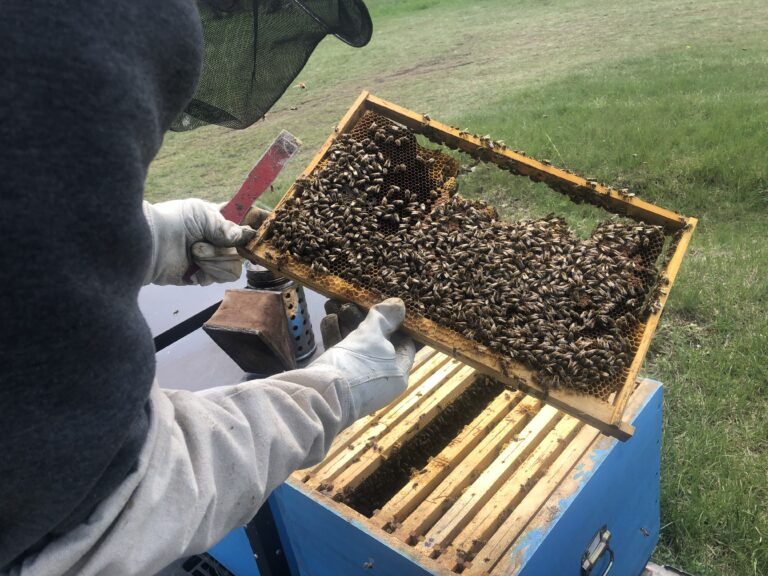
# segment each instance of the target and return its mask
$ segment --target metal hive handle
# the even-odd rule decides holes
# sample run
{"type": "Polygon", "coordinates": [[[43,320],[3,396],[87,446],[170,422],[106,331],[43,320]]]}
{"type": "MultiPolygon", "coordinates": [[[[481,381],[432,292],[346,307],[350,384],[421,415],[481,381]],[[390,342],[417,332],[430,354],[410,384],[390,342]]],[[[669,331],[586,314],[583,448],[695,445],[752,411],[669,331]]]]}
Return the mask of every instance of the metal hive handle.
{"type": "Polygon", "coordinates": [[[611,570],[614,564],[614,553],[609,544],[611,533],[605,524],[597,533],[592,540],[582,556],[581,571],[581,576],[592,576],[592,571],[595,567],[600,559],[606,552],[608,553],[609,561],[601,576],[606,576],[611,570]]]}

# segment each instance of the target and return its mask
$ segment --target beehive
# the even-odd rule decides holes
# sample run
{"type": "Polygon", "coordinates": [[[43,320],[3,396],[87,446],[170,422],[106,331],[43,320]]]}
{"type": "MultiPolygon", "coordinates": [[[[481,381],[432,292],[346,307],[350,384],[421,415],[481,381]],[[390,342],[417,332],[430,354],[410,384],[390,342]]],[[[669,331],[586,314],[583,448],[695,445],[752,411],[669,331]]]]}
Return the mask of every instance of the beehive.
{"type": "MultiPolygon", "coordinates": [[[[336,501],[328,504],[388,546],[406,549],[428,573],[497,574],[517,573],[521,537],[547,524],[588,475],[589,452],[601,445],[604,453],[611,444],[594,428],[524,393],[511,391],[479,374],[476,370],[426,346],[417,354],[406,392],[390,405],[352,425],[338,436],[323,462],[314,467],[294,473],[290,480],[312,499],[319,502],[336,501]]],[[[655,386],[641,386],[633,401],[633,414],[655,386]]],[[[588,541],[589,533],[577,535],[588,541]]],[[[645,436],[655,432],[646,428],[645,436]]],[[[652,509],[642,513],[653,515],[652,509]]]]}
{"type": "MultiPolygon", "coordinates": [[[[623,410],[696,221],[663,209],[494,144],[490,139],[473,136],[363,93],[320,152],[282,200],[258,237],[246,248],[247,257],[298,280],[331,297],[352,301],[366,308],[390,295],[403,296],[409,309],[404,328],[419,339],[500,380],[537,396],[617,437],[627,439],[632,429],[621,422],[623,410]],[[642,287],[649,293],[642,320],[628,325],[624,337],[632,353],[616,368],[577,390],[568,389],[568,374],[562,370],[553,379],[566,385],[556,389],[548,386],[536,368],[486,346],[483,340],[471,338],[421,311],[425,308],[398,287],[403,278],[392,279],[386,286],[377,267],[358,261],[332,257],[331,250],[341,251],[341,247],[328,245],[318,250],[321,239],[305,241],[305,249],[315,251],[312,256],[286,253],[271,235],[272,226],[300,230],[302,222],[279,220],[291,207],[318,201],[312,194],[304,193],[311,179],[323,179],[324,168],[337,160],[338,147],[353,137],[355,146],[375,133],[378,126],[388,127],[386,133],[379,129],[375,137],[387,140],[380,148],[370,143],[371,154],[390,166],[387,176],[375,179],[401,195],[403,188],[409,194],[398,202],[414,207],[409,211],[392,212],[389,203],[382,209],[370,202],[361,207],[353,200],[315,210],[318,226],[338,227],[340,241],[365,245],[366,236],[344,234],[344,227],[361,214],[373,211],[384,232],[394,239],[405,228],[416,229],[426,217],[453,208],[458,162],[446,154],[420,146],[411,132],[425,135],[429,140],[470,153],[477,158],[544,183],[578,201],[587,201],[611,212],[659,227],[658,239],[649,235],[638,255],[640,264],[658,266],[658,284],[650,295],[650,284],[642,287]],[[396,170],[401,165],[410,167],[408,172],[396,170]],[[658,264],[663,248],[666,260],[658,264]]],[[[345,173],[352,188],[358,175],[354,168],[345,173]]],[[[578,353],[578,342],[569,342],[571,349],[578,353]]]]}

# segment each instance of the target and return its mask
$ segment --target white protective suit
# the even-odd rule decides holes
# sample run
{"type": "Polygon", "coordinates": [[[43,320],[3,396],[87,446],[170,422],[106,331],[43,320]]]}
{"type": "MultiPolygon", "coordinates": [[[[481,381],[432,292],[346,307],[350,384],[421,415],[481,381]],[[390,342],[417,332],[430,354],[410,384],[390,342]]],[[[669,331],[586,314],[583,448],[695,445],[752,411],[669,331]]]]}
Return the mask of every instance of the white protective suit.
{"type": "MultiPolygon", "coordinates": [[[[395,348],[389,339],[404,319],[405,309],[400,299],[390,299],[372,308],[360,326],[308,368],[287,372],[273,377],[195,393],[161,389],[156,380],[150,394],[151,424],[136,468],[111,496],[101,502],[85,523],[51,543],[13,569],[12,575],[118,576],[132,574],[155,574],[177,559],[207,550],[234,528],[250,521],[270,493],[294,471],[321,462],[336,435],[353,421],[388,404],[405,390],[414,355],[413,342],[403,338],[395,348]]],[[[145,206],[156,243],[150,277],[180,283],[194,243],[222,239],[230,247],[253,234],[230,223],[199,221],[220,218],[214,204],[188,200],[161,207],[162,218],[151,219],[156,210],[145,206]],[[222,235],[206,234],[204,230],[220,230],[222,235]]],[[[209,255],[233,254],[207,246],[202,252],[209,255]]],[[[219,278],[202,267],[210,279],[230,279],[226,272],[219,278]]]]}

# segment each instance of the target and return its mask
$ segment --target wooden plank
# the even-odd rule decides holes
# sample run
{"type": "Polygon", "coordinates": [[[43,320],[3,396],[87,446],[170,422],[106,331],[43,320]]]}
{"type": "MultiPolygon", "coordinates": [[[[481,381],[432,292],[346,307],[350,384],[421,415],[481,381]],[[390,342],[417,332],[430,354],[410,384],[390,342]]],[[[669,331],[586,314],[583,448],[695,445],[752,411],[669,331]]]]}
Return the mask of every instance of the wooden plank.
{"type": "Polygon", "coordinates": [[[298,473],[302,482],[307,482],[311,477],[315,476],[335,458],[351,445],[359,440],[372,425],[389,412],[394,409],[398,402],[405,398],[424,381],[449,361],[449,357],[440,353],[435,353],[430,356],[416,368],[411,371],[406,391],[396,400],[373,414],[358,420],[338,435],[327,455],[322,462],[311,468],[298,473]]]}
{"type": "Polygon", "coordinates": [[[437,353],[435,349],[428,346],[424,346],[419,350],[417,351],[414,357],[414,361],[410,371],[412,373],[416,370],[420,368],[426,361],[437,353]]]}
{"type": "MultiPolygon", "coordinates": [[[[551,493],[504,554],[505,570],[501,573],[507,576],[522,573],[542,574],[542,565],[552,566],[551,574],[566,574],[572,569],[565,566],[575,558],[579,559],[586,543],[582,540],[561,544],[561,539],[552,534],[553,529],[558,535],[581,533],[584,518],[572,508],[577,501],[600,514],[609,511],[617,516],[607,520],[617,525],[629,520],[637,527],[647,527],[651,534],[658,534],[658,459],[651,457],[654,452],[658,455],[658,443],[661,431],[661,404],[660,383],[641,378],[627,406],[626,415],[639,431],[628,445],[623,445],[605,437],[598,437],[576,461],[573,467],[551,493]],[[595,474],[610,476],[608,494],[605,482],[593,482],[595,474]],[[551,562],[546,558],[561,551],[562,559],[551,562]],[[615,486],[616,480],[631,485],[623,487],[615,486]]],[[[618,555],[612,574],[639,574],[642,568],[626,569],[630,565],[640,562],[644,553],[650,555],[656,542],[655,538],[639,536],[644,543],[637,541],[635,560],[626,563],[627,555],[618,555]]],[[[479,556],[472,563],[484,564],[479,556]]]]}
{"type": "Polygon", "coordinates": [[[567,444],[575,437],[583,424],[577,419],[566,415],[513,474],[492,496],[457,536],[453,539],[450,554],[444,552],[439,559],[440,563],[450,569],[472,559],[475,554],[523,499],[529,490],[548,473],[548,469],[559,455],[567,448],[567,444]]]}
{"type": "MultiPolygon", "coordinates": [[[[615,411],[612,404],[578,392],[565,389],[550,390],[548,394],[543,399],[546,403],[553,406],[610,436],[614,437],[622,441],[628,440],[634,433],[634,427],[628,422],[621,418],[617,421],[613,421],[613,415],[615,411]]],[[[626,379],[621,390],[634,390],[634,382],[626,379]]]]}
{"type": "Polygon", "coordinates": [[[431,394],[428,399],[402,421],[387,432],[376,442],[375,450],[367,450],[359,458],[334,480],[337,493],[341,495],[343,490],[354,489],[377,469],[399,447],[413,437],[439,415],[442,410],[462,393],[474,382],[477,377],[476,371],[470,367],[464,366],[441,384],[438,390],[431,394]]]}
{"type": "Polygon", "coordinates": [[[394,532],[395,536],[405,541],[415,541],[431,527],[462,491],[484,469],[490,464],[503,449],[504,445],[523,429],[541,407],[540,402],[527,396],[491,430],[468,456],[451,471],[427,499],[423,502],[397,526],[394,532]]]}
{"type": "Polygon", "coordinates": [[[544,504],[552,493],[571,471],[580,458],[589,448],[598,436],[599,432],[593,428],[585,426],[578,433],[574,439],[553,463],[547,475],[532,488],[510,516],[501,525],[478,552],[465,574],[485,574],[490,573],[500,575],[509,574],[511,567],[506,565],[505,553],[517,539],[525,527],[544,504]]]}
{"type": "Polygon", "coordinates": [[[350,465],[357,461],[365,451],[374,449],[377,440],[410,413],[424,403],[435,390],[447,379],[464,366],[454,359],[448,359],[438,370],[404,396],[394,407],[381,417],[371,422],[370,426],[364,430],[359,442],[347,445],[347,449],[342,451],[312,478],[306,483],[313,488],[320,488],[323,484],[328,490],[332,489],[329,484],[344,470],[350,465]]]}
{"type": "Polygon", "coordinates": [[[505,391],[500,394],[436,456],[430,460],[418,475],[398,492],[371,520],[373,524],[381,528],[388,526],[393,529],[424,500],[453,469],[470,454],[486,435],[525,397],[524,393],[505,391]]]}
{"type": "Polygon", "coordinates": [[[509,443],[499,455],[461,495],[427,533],[422,544],[424,552],[429,555],[434,551],[442,548],[450,542],[496,492],[503,483],[513,474],[515,470],[534,450],[546,437],[562,417],[562,413],[550,406],[545,406],[531,421],[516,439],[509,443]]]}
{"type": "Polygon", "coordinates": [[[612,422],[620,422],[624,417],[625,407],[631,393],[634,389],[634,384],[649,348],[668,297],[669,289],[676,278],[697,222],[695,218],[688,218],[689,225],[682,234],[666,269],[667,286],[663,289],[659,297],[659,306],[657,311],[649,317],[642,338],[629,369],[627,381],[615,400],[612,422]]]}

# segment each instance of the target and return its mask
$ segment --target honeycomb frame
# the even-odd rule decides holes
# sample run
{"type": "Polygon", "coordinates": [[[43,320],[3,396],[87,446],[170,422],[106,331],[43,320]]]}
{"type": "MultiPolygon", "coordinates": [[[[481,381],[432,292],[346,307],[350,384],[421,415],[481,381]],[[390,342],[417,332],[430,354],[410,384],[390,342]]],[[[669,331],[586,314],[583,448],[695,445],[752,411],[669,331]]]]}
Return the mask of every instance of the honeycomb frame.
{"type": "MultiPolygon", "coordinates": [[[[645,322],[634,337],[636,347],[632,361],[624,373],[624,383],[609,398],[601,398],[565,389],[545,389],[534,380],[535,371],[522,364],[502,358],[487,348],[423,317],[408,313],[402,329],[418,340],[448,354],[477,369],[583,420],[609,435],[625,440],[631,437],[634,428],[623,420],[623,412],[656,328],[670,289],[677,274],[697,221],[638,199],[632,195],[576,175],[497,144],[487,138],[473,135],[363,92],[342,119],[328,139],[296,181],[307,179],[325,162],[329,149],[340,134],[351,132],[368,110],[427,138],[433,143],[464,152],[480,160],[546,185],[578,202],[587,202],[612,213],[650,224],[661,226],[669,240],[660,276],[664,282],[655,295],[657,300],[645,322]]],[[[297,184],[293,183],[255,237],[240,253],[248,259],[300,282],[329,297],[353,302],[367,309],[379,301],[380,297],[366,289],[329,273],[318,273],[275,248],[267,239],[271,221],[285,203],[297,193],[297,184]]],[[[455,184],[455,179],[448,177],[435,205],[444,199],[455,184]]]]}

